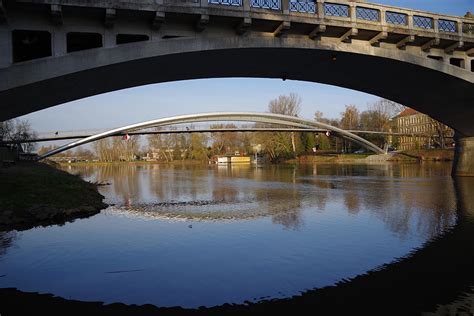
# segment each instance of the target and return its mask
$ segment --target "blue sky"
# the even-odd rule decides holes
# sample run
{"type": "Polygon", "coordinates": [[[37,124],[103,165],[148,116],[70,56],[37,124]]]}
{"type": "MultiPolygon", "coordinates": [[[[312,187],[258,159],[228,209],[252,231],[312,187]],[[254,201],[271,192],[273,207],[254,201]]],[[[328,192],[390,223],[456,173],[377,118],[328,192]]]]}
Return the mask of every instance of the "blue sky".
{"type": "MultiPolygon", "coordinates": [[[[364,110],[369,103],[376,101],[378,97],[351,90],[326,85],[288,80],[234,78],[236,79],[216,79],[184,81],[151,85],[117,91],[79,100],[30,114],[22,117],[29,120],[36,131],[40,132],[66,130],[99,129],[114,127],[151,119],[183,114],[217,111],[256,111],[263,112],[267,110],[268,102],[279,95],[294,92],[302,97],[302,117],[313,118],[315,111],[322,111],[326,117],[338,117],[346,105],[353,104],[364,110]]],[[[474,12],[474,0],[376,0],[371,2],[422,10],[453,15],[463,15],[468,11],[474,12]]]]}

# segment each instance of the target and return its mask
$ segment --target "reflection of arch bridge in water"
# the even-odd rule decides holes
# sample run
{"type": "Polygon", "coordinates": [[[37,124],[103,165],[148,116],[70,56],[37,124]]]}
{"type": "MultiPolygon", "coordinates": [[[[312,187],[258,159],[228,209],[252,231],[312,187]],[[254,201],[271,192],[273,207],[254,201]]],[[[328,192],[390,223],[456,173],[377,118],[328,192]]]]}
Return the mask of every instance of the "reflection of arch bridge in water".
{"type": "Polygon", "coordinates": [[[280,125],[303,129],[310,129],[319,128],[327,130],[340,137],[356,143],[376,153],[382,154],[385,153],[381,148],[363,138],[352,133],[325,123],[317,122],[292,116],[268,113],[240,112],[218,112],[214,113],[192,114],[159,119],[134,124],[114,129],[94,135],[85,138],[65,145],[45,153],[40,156],[40,160],[46,158],[55,154],[63,152],[78,146],[99,140],[108,137],[118,135],[125,132],[133,132],[144,129],[151,128],[168,126],[177,124],[194,123],[214,121],[229,121],[250,122],[280,125]]]}

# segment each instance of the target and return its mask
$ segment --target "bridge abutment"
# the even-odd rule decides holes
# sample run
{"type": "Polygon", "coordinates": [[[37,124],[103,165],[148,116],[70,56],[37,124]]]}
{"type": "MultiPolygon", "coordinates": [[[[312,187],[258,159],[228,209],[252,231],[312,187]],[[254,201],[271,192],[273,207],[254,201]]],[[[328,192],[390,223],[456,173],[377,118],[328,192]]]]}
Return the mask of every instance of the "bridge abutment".
{"type": "Polygon", "coordinates": [[[456,135],[456,144],[452,175],[458,177],[474,177],[474,137],[465,137],[456,135]]]}

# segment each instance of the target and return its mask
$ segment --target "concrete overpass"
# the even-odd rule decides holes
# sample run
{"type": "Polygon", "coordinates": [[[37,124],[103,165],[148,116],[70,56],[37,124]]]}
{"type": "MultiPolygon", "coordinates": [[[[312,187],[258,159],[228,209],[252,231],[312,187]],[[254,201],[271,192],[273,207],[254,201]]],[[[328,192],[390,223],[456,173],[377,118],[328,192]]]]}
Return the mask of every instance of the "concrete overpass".
{"type": "Polygon", "coordinates": [[[471,103],[474,98],[474,20],[361,2],[310,0],[131,0],[126,1],[36,0],[1,0],[0,8],[0,121],[69,101],[110,91],[147,84],[197,78],[258,77],[301,80],[330,84],[370,93],[410,106],[448,125],[457,131],[457,161],[454,168],[455,175],[474,175],[474,108],[471,103]]]}
{"type": "Polygon", "coordinates": [[[250,122],[278,125],[311,131],[316,130],[325,131],[329,131],[334,135],[356,143],[373,152],[380,154],[385,154],[384,150],[363,138],[339,128],[323,123],[291,116],[269,113],[243,112],[217,112],[213,113],[192,114],[159,119],[138,123],[117,128],[86,137],[54,149],[39,156],[40,160],[85,144],[99,140],[107,137],[133,133],[146,133],[140,130],[151,128],[164,127],[172,125],[181,124],[195,123],[219,121],[250,122]]]}

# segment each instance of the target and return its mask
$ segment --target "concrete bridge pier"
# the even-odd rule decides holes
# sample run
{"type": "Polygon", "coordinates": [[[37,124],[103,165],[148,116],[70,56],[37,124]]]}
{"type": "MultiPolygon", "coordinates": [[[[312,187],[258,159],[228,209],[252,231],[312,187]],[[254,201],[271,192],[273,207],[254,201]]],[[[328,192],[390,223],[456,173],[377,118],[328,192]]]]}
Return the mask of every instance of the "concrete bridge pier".
{"type": "Polygon", "coordinates": [[[456,143],[455,154],[452,173],[453,176],[467,176],[474,177],[474,137],[466,137],[456,133],[455,137],[456,143]]]}

